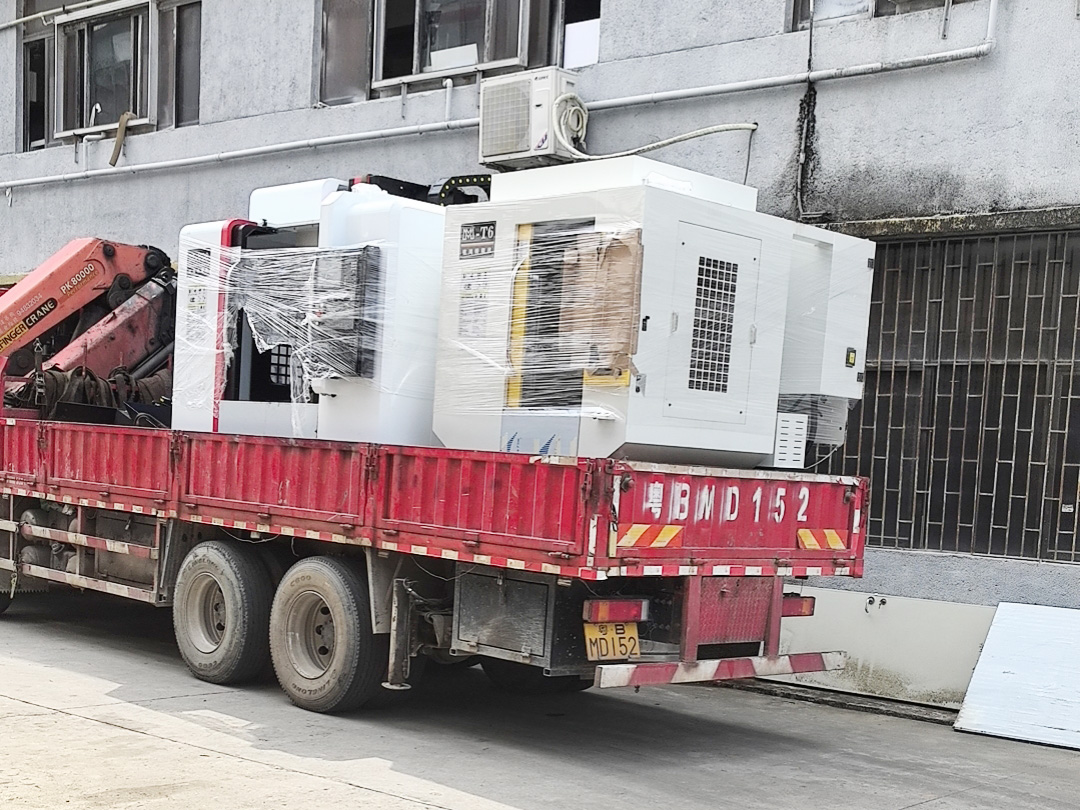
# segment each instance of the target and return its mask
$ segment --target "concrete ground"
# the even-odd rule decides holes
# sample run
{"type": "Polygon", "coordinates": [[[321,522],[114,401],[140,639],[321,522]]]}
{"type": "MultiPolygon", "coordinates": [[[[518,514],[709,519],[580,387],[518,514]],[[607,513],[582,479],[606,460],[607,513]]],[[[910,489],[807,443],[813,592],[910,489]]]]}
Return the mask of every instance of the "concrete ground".
{"type": "Polygon", "coordinates": [[[736,690],[693,687],[596,692],[540,699],[513,698],[493,692],[478,669],[438,673],[395,709],[336,717],[311,714],[292,707],[271,681],[241,689],[204,684],[188,676],[173,646],[169,613],[105,596],[62,592],[19,597],[0,623],[0,808],[291,808],[355,808],[488,810],[492,808],[643,808],[758,807],[953,810],[980,808],[1080,808],[1080,756],[1073,752],[957,733],[944,726],[829,707],[736,690]]]}

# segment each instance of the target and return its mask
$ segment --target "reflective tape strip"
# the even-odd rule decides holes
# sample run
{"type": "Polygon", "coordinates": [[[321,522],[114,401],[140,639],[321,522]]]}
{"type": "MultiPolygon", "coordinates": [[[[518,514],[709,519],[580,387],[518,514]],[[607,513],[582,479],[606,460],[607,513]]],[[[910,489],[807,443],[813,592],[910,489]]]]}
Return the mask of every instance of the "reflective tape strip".
{"type": "Polygon", "coordinates": [[[800,547],[807,550],[820,550],[821,547],[813,531],[809,529],[798,529],[798,539],[800,547]]]}
{"type": "Polygon", "coordinates": [[[634,547],[640,537],[650,528],[648,524],[632,524],[621,536],[617,544],[620,548],[634,547]]]}
{"type": "Polygon", "coordinates": [[[841,550],[847,548],[844,540],[837,531],[830,529],[826,529],[824,532],[824,536],[829,548],[833,550],[841,550]]]}
{"type": "MultiPolygon", "coordinates": [[[[657,548],[668,547],[679,535],[682,531],[683,527],[675,525],[666,525],[660,531],[656,539],[651,542],[650,547],[657,548]]],[[[674,545],[680,545],[678,542],[674,545]]]]}
{"type": "Polygon", "coordinates": [[[805,550],[843,550],[847,548],[847,540],[848,534],[847,530],[824,529],[812,529],[805,528],[797,530],[798,545],[805,550]]]}
{"type": "Polygon", "coordinates": [[[620,534],[616,545],[620,548],[656,548],[677,547],[681,545],[680,535],[685,527],[681,525],[667,524],[632,524],[625,526],[620,526],[620,534]]]}
{"type": "Polygon", "coordinates": [[[598,665],[595,671],[595,685],[600,688],[703,682],[843,669],[846,664],[846,654],[842,652],[804,653],[769,658],[764,656],[687,662],[640,663],[598,665]]]}

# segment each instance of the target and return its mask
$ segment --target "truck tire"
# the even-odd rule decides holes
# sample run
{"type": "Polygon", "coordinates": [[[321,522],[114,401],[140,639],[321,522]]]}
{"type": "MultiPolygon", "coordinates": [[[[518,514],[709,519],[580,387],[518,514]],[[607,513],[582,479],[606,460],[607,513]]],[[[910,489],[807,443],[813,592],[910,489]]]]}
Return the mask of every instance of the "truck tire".
{"type": "Polygon", "coordinates": [[[0,594],[0,616],[10,607],[12,600],[10,594],[6,592],[0,594]]]}
{"type": "Polygon", "coordinates": [[[253,679],[266,669],[269,659],[268,629],[273,587],[269,574],[256,549],[222,541],[207,541],[195,546],[185,558],[178,573],[174,595],[173,620],[175,634],[180,653],[191,672],[199,679],[218,684],[231,684],[253,679]]]}
{"type": "Polygon", "coordinates": [[[482,657],[480,663],[483,671],[498,690],[513,694],[532,695],[563,693],[582,691],[593,686],[593,680],[580,678],[576,676],[545,676],[542,668],[524,664],[487,657],[482,657]]]}
{"type": "Polygon", "coordinates": [[[354,710],[371,700],[380,690],[388,665],[386,639],[378,639],[372,631],[366,579],[344,560],[321,556],[302,559],[287,571],[277,590],[270,617],[270,649],[275,673],[283,691],[298,707],[317,712],[342,712],[354,710]]]}

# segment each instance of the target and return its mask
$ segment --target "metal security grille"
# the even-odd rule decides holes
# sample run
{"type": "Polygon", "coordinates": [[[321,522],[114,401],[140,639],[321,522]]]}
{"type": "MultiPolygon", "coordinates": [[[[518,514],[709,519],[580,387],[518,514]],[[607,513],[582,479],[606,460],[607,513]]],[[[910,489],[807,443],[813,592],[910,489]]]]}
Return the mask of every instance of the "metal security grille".
{"type": "Polygon", "coordinates": [[[890,547],[955,551],[1080,563],[1076,531],[1080,462],[1080,231],[1067,232],[915,241],[881,245],[876,262],[865,399],[852,415],[844,456],[828,461],[835,469],[871,477],[870,543],[890,547]]]}
{"type": "Polygon", "coordinates": [[[738,265],[702,256],[699,260],[694,315],[689,380],[689,389],[725,393],[728,387],[736,286],[738,265]]]}

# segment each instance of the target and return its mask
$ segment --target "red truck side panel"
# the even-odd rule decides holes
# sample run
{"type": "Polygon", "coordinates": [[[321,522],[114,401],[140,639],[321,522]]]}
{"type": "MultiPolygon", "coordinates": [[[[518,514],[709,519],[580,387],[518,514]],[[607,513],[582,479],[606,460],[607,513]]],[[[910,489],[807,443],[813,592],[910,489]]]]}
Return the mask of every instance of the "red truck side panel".
{"type": "Polygon", "coordinates": [[[249,531],[365,545],[468,562],[593,579],[615,576],[708,576],[861,575],[867,485],[860,479],[780,473],[681,469],[602,460],[558,459],[428,448],[400,448],[333,442],[200,434],[6,419],[0,427],[0,492],[78,502],[96,507],[154,514],[249,531]],[[627,545],[630,536],[668,540],[647,546],[627,545]]]}
{"type": "Polygon", "coordinates": [[[498,555],[525,550],[547,554],[554,560],[581,557],[586,551],[588,512],[582,489],[582,470],[575,466],[529,463],[527,457],[493,453],[477,453],[419,448],[397,448],[381,452],[374,522],[384,536],[401,536],[413,543],[432,545],[451,538],[460,542],[462,550],[488,548],[498,555]]]}
{"type": "Polygon", "coordinates": [[[5,484],[37,484],[43,487],[46,485],[42,453],[39,447],[39,435],[44,439],[45,423],[8,419],[2,433],[2,451],[3,475],[5,484]]]}
{"type": "Polygon", "coordinates": [[[351,535],[365,523],[364,465],[367,455],[367,446],[343,443],[313,441],[297,442],[281,439],[204,434],[182,436],[182,443],[187,462],[181,493],[181,517],[209,522],[216,517],[265,525],[273,522],[305,529],[351,535]]]}
{"type": "Polygon", "coordinates": [[[679,559],[706,563],[720,558],[750,567],[823,567],[828,574],[839,568],[850,568],[861,576],[867,495],[865,479],[770,471],[735,471],[625,463],[619,466],[622,478],[617,507],[618,526],[607,552],[630,573],[654,565],[670,566],[679,559]]]}
{"type": "Polygon", "coordinates": [[[117,431],[89,425],[70,424],[59,430],[46,428],[44,447],[37,447],[44,455],[46,482],[49,491],[60,491],[74,497],[109,501],[140,502],[163,506],[169,495],[169,436],[167,431],[117,431]]]}

